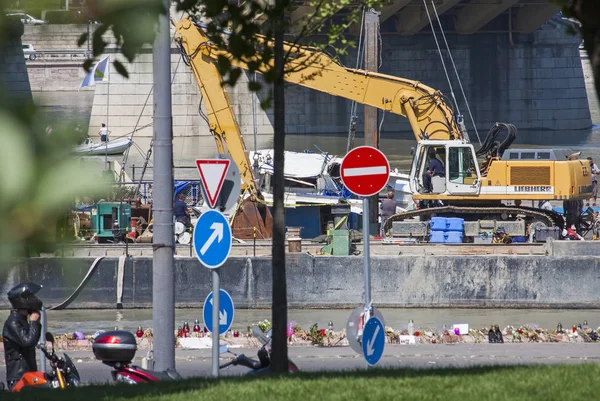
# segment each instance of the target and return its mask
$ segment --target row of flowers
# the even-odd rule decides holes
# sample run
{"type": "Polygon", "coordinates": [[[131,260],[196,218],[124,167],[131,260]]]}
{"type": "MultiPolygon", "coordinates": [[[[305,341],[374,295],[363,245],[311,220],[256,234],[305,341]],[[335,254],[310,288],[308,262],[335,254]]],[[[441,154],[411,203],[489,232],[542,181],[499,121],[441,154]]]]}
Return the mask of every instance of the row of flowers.
{"type": "MultiPolygon", "coordinates": [[[[497,325],[475,329],[470,329],[468,333],[460,334],[451,329],[438,330],[425,328],[414,330],[411,335],[407,330],[395,330],[386,326],[386,341],[391,344],[409,343],[422,344],[467,343],[495,343],[568,342],[600,342],[600,328],[594,330],[584,325],[563,330],[560,326],[555,329],[545,329],[534,326],[522,326],[518,327],[508,326],[501,330],[497,325]]],[[[349,345],[345,330],[335,331],[331,323],[325,328],[321,328],[315,323],[305,330],[295,322],[289,322],[287,329],[288,344],[302,346],[345,346],[349,345]]],[[[60,349],[87,348],[102,331],[98,331],[90,336],[79,332],[59,335],[55,335],[56,347],[60,349]]],[[[246,334],[233,330],[222,336],[225,341],[254,347],[255,343],[252,338],[250,325],[246,334]]],[[[211,337],[210,332],[196,328],[191,330],[179,329],[174,333],[175,346],[179,344],[178,338],[184,337],[195,338],[211,337]]],[[[144,330],[140,327],[135,333],[139,348],[148,348],[152,345],[153,330],[149,328],[144,330]]],[[[271,330],[271,324],[267,319],[256,324],[265,334],[271,330]]]]}

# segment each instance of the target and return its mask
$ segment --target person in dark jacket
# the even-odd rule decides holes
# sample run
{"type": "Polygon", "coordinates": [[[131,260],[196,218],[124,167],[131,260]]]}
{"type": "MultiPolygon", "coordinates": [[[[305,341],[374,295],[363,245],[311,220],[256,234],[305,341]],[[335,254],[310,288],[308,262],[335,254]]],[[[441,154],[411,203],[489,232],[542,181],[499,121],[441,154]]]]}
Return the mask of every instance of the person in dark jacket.
{"type": "Polygon", "coordinates": [[[396,208],[397,204],[394,198],[394,192],[390,191],[387,194],[387,199],[382,202],[380,207],[381,209],[381,219],[380,234],[383,238],[385,236],[384,225],[385,221],[392,216],[396,214],[396,208]]]}
{"type": "Polygon", "coordinates": [[[21,283],[8,292],[8,297],[13,309],[4,324],[2,333],[6,368],[6,381],[10,391],[26,372],[37,371],[36,355],[35,350],[41,334],[40,312],[42,308],[42,301],[35,295],[42,287],[33,283],[21,283]]]}
{"type": "Polygon", "coordinates": [[[445,170],[443,165],[437,157],[434,149],[429,149],[428,154],[430,161],[426,171],[423,175],[423,186],[424,188],[423,193],[429,193],[433,192],[432,180],[431,180],[433,176],[445,177],[445,170]]]}
{"type": "Polygon", "coordinates": [[[194,226],[191,223],[190,214],[189,216],[188,206],[185,201],[186,196],[182,191],[177,195],[177,199],[174,203],[173,209],[176,223],[178,221],[184,224],[188,230],[194,226]]]}

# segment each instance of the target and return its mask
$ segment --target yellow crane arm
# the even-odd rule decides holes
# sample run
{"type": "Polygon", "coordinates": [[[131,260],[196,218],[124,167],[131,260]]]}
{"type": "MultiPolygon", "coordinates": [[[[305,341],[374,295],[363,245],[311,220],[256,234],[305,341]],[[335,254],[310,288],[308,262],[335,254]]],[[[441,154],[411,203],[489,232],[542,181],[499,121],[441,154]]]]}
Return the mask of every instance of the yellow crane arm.
{"type": "MultiPolygon", "coordinates": [[[[256,186],[245,145],[227,93],[224,87],[222,78],[218,71],[213,59],[202,53],[190,58],[190,65],[202,95],[206,109],[209,128],[215,140],[219,153],[228,152],[238,167],[243,181],[242,189],[248,189],[252,194],[256,194],[256,186]]],[[[182,45],[187,54],[192,55],[196,47],[188,41],[182,40],[182,45]]]]}
{"type": "MultiPolygon", "coordinates": [[[[417,81],[356,69],[347,68],[339,64],[328,55],[315,48],[295,45],[286,42],[283,49],[290,54],[287,61],[285,80],[312,89],[351,100],[408,118],[417,142],[426,139],[437,140],[466,139],[442,93],[417,81]]],[[[175,26],[193,66],[207,61],[206,57],[215,60],[220,56],[227,57],[234,66],[247,69],[250,62],[258,62],[258,72],[266,72],[272,66],[261,64],[258,59],[236,60],[225,50],[217,48],[209,39],[201,28],[188,19],[183,19],[175,26]]],[[[272,46],[273,42],[259,34],[256,39],[268,46],[272,46]]]]}

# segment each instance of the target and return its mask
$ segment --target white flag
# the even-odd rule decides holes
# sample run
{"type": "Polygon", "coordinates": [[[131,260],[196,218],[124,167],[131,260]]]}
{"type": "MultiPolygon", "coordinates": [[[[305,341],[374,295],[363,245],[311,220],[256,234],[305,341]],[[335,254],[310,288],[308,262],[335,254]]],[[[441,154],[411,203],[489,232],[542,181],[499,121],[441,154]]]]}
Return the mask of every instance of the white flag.
{"type": "Polygon", "coordinates": [[[82,82],[79,89],[88,86],[95,85],[95,82],[109,82],[110,56],[106,56],[106,57],[99,61],[93,68],[86,76],[82,82]]]}

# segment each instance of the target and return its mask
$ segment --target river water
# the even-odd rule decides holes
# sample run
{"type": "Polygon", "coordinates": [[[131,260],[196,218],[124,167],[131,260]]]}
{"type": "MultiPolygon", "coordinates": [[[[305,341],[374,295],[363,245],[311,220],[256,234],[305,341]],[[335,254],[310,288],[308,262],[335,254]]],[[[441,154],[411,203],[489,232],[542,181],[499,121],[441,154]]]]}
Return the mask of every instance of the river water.
{"type": "MultiPolygon", "coordinates": [[[[380,310],[383,314],[386,326],[396,329],[406,329],[409,319],[414,320],[416,328],[442,329],[444,325],[449,326],[455,324],[468,323],[470,328],[488,327],[492,324],[497,324],[502,328],[508,326],[534,325],[547,329],[555,328],[560,321],[565,328],[587,321],[590,327],[595,328],[600,326],[600,310],[572,310],[568,309],[552,310],[526,309],[466,309],[444,308],[436,309],[414,308],[401,308],[395,309],[385,308],[380,310]]],[[[152,326],[152,309],[135,309],[131,310],[68,310],[47,312],[48,329],[58,334],[81,331],[85,334],[92,334],[98,330],[111,330],[116,328],[134,331],[141,325],[144,329],[152,326]]],[[[303,329],[307,329],[316,322],[320,328],[327,328],[329,321],[333,322],[335,331],[344,329],[351,312],[349,309],[290,309],[287,320],[297,322],[303,329]]],[[[266,319],[271,321],[271,311],[267,309],[251,310],[235,310],[232,329],[245,333],[248,326],[266,319]]],[[[176,309],[176,326],[182,326],[184,321],[188,321],[191,327],[197,318],[203,325],[202,309],[176,309]]],[[[4,321],[9,311],[0,311],[0,321],[4,321]]]]}

